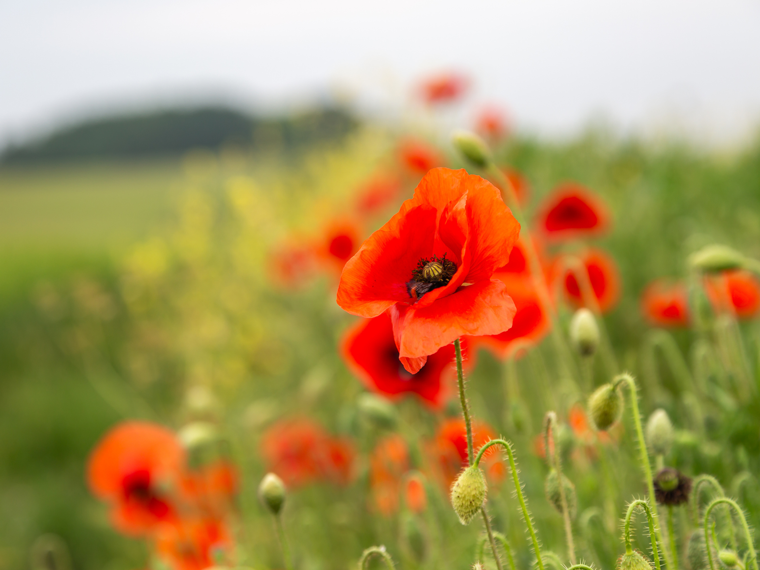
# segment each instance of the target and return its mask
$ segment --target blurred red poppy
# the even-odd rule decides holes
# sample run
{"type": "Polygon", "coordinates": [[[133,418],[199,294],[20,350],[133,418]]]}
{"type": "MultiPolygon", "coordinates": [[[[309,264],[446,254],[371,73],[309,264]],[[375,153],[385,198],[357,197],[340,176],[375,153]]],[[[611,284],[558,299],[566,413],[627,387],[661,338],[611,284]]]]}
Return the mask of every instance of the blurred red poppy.
{"type": "Polygon", "coordinates": [[[707,294],[713,306],[718,310],[732,310],[738,318],[747,319],[755,317],[760,311],[760,283],[754,275],[746,271],[727,271],[718,276],[707,277],[706,286],[707,294]]]}
{"type": "Polygon", "coordinates": [[[469,84],[468,79],[463,75],[451,72],[446,72],[430,77],[422,82],[420,86],[420,96],[426,103],[431,104],[447,103],[455,101],[463,96],[469,84]]]}
{"type": "MultiPolygon", "coordinates": [[[[394,340],[390,313],[386,312],[372,319],[362,319],[345,333],[342,343],[342,356],[347,366],[364,384],[370,390],[392,398],[397,398],[404,394],[415,394],[432,408],[440,408],[445,402],[450,391],[445,380],[455,373],[455,353],[453,345],[447,345],[428,357],[426,364],[414,375],[404,369],[399,360],[399,353],[394,340]]],[[[463,361],[471,366],[468,347],[468,338],[462,339],[463,361]]]]}
{"type": "MultiPolygon", "coordinates": [[[[578,256],[586,272],[593,293],[600,311],[606,312],[612,309],[620,296],[620,282],[616,264],[610,256],[601,250],[595,249],[588,249],[582,255],[578,256]]],[[[568,266],[567,257],[560,257],[554,260],[550,271],[555,279],[561,279],[562,286],[566,299],[576,306],[588,306],[588,300],[584,300],[582,289],[574,272],[568,266]]]]}
{"type": "Polygon", "coordinates": [[[227,512],[231,500],[237,492],[238,486],[238,474],[234,465],[226,460],[218,460],[187,471],[183,476],[182,487],[185,498],[206,510],[221,514],[227,512]]]}
{"type": "Polygon", "coordinates": [[[399,180],[393,177],[381,175],[377,175],[364,183],[358,190],[355,205],[356,210],[359,215],[363,217],[370,216],[382,211],[394,203],[401,191],[401,184],[399,180]]]}
{"type": "Polygon", "coordinates": [[[319,257],[325,262],[327,266],[339,272],[342,271],[344,265],[357,251],[361,242],[362,231],[360,225],[349,219],[343,219],[339,220],[334,220],[327,225],[325,229],[317,250],[319,257]]]}
{"type": "Polygon", "coordinates": [[[403,142],[399,148],[399,155],[400,161],[404,168],[412,175],[417,176],[426,174],[431,169],[445,165],[445,160],[441,155],[438,150],[426,143],[410,139],[403,142]]]}
{"type": "Polygon", "coordinates": [[[271,276],[276,283],[290,290],[303,286],[315,272],[317,265],[313,247],[304,240],[291,239],[274,249],[269,256],[268,264],[271,276]]]}
{"type": "Polygon", "coordinates": [[[418,478],[409,478],[406,484],[406,503],[410,510],[418,514],[424,512],[427,506],[427,497],[424,485],[418,478]]]}
{"type": "Polygon", "coordinates": [[[171,524],[162,525],[156,535],[156,551],[160,559],[173,570],[202,570],[225,563],[230,560],[232,542],[229,530],[223,522],[212,518],[202,517],[194,517],[179,520],[171,524]]]}
{"type": "Polygon", "coordinates": [[[594,236],[604,232],[609,224],[609,213],[603,202],[596,196],[580,185],[574,184],[566,184],[559,187],[548,196],[544,200],[538,211],[536,226],[548,240],[559,241],[580,237],[594,236]]]}
{"type": "Polygon", "coordinates": [[[498,189],[480,177],[469,175],[463,170],[455,171],[439,168],[428,173],[419,184],[412,199],[405,201],[398,213],[368,239],[344,267],[336,300],[344,310],[362,317],[376,317],[390,308],[395,339],[403,367],[412,374],[418,372],[432,354],[464,335],[498,334],[511,326],[515,308],[503,282],[492,279],[493,274],[510,252],[517,238],[520,226],[501,199],[498,189]]]}
{"type": "Polygon", "coordinates": [[[646,318],[654,325],[668,327],[685,327],[690,325],[690,317],[688,293],[685,284],[678,282],[674,283],[661,280],[656,280],[648,285],[643,293],[641,302],[642,310],[646,318]]]}
{"type": "MultiPolygon", "coordinates": [[[[439,464],[445,485],[450,486],[459,474],[469,463],[468,458],[466,429],[464,420],[457,418],[446,420],[440,427],[436,437],[435,447],[437,451],[439,464]]],[[[492,482],[496,483],[501,481],[506,474],[506,469],[501,460],[498,451],[498,447],[491,447],[485,453],[481,465],[492,482]]],[[[473,445],[475,453],[487,442],[497,437],[491,426],[475,420],[472,425],[473,435],[473,445]]]]}
{"type": "Polygon", "coordinates": [[[261,445],[261,452],[269,470],[277,474],[290,487],[295,488],[315,481],[326,480],[341,484],[347,482],[351,474],[354,454],[352,446],[345,440],[333,438],[318,424],[306,418],[281,420],[270,426],[262,436],[261,445]]]}
{"type": "Polygon", "coordinates": [[[486,106],[480,110],[475,121],[475,130],[481,135],[490,140],[499,140],[506,136],[508,132],[508,122],[506,114],[501,108],[494,106],[486,106]]]}
{"type": "Polygon", "coordinates": [[[162,426],[146,422],[128,421],[115,426],[103,437],[92,452],[88,461],[87,474],[90,488],[95,495],[111,504],[113,522],[120,531],[130,534],[145,534],[154,531],[160,523],[175,520],[176,509],[173,501],[166,490],[174,487],[178,483],[185,461],[185,453],[176,435],[162,426]]]}
{"type": "Polygon", "coordinates": [[[402,477],[409,470],[409,456],[406,443],[400,435],[394,434],[380,440],[370,455],[370,484],[373,502],[377,510],[382,514],[387,516],[397,511],[399,507],[399,494],[402,477]]]}

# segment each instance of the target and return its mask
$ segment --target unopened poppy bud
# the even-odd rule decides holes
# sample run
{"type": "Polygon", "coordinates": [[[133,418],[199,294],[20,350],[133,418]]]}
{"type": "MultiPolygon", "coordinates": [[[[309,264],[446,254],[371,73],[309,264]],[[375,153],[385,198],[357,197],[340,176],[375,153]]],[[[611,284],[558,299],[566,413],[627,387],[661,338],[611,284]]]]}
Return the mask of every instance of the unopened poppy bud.
{"type": "Polygon", "coordinates": [[[389,400],[371,393],[364,393],[359,396],[357,403],[358,408],[363,416],[378,428],[387,429],[394,429],[397,423],[397,412],[395,407],[389,400]]]}
{"type": "Polygon", "coordinates": [[[491,161],[490,151],[486,143],[479,136],[467,131],[455,131],[452,135],[452,142],[456,149],[470,162],[475,166],[481,168],[486,168],[491,161]]]}
{"type": "Polygon", "coordinates": [[[722,550],[717,554],[720,560],[726,567],[731,568],[737,566],[739,561],[736,553],[730,550],[722,550]]]}
{"type": "Polygon", "coordinates": [[[259,486],[258,492],[260,500],[265,507],[275,516],[279,514],[284,504],[286,497],[286,488],[282,480],[275,473],[268,473],[262,480],[259,486]]]}
{"type": "Polygon", "coordinates": [[[453,485],[451,491],[451,499],[452,505],[460,521],[463,525],[467,525],[477,514],[486,500],[487,490],[486,482],[483,474],[479,467],[471,466],[465,469],[459,476],[453,485]]]}
{"type": "Polygon", "coordinates": [[[707,570],[708,566],[704,537],[704,533],[700,529],[693,532],[690,537],[687,544],[686,555],[687,560],[690,570],[707,570]]]}
{"type": "Polygon", "coordinates": [[[591,396],[588,404],[589,410],[589,414],[597,430],[606,431],[616,423],[620,418],[624,405],[623,398],[617,389],[611,384],[605,384],[597,389],[591,396]]]}
{"type": "Polygon", "coordinates": [[[694,253],[689,258],[689,262],[692,268],[707,273],[713,273],[743,268],[745,265],[745,258],[742,254],[735,250],[726,246],[718,245],[709,245],[694,253]]]}
{"type": "Polygon", "coordinates": [[[570,324],[570,337],[573,344],[576,349],[581,356],[591,356],[596,352],[600,339],[600,332],[595,318],[592,312],[584,307],[575,312],[570,324]]]}
{"type": "Polygon", "coordinates": [[[646,441],[653,453],[657,455],[667,455],[671,451],[674,438],[674,430],[670,419],[666,411],[662,409],[658,409],[653,412],[648,419],[646,426],[646,441]]]}
{"type": "MultiPolygon", "coordinates": [[[[546,498],[559,513],[563,514],[560,485],[560,478],[556,469],[551,469],[545,480],[545,490],[546,498]]],[[[562,473],[561,479],[565,497],[568,507],[568,512],[571,519],[575,518],[577,510],[577,498],[575,488],[572,482],[562,473]]]]}
{"type": "Polygon", "coordinates": [[[484,570],[484,569],[483,565],[479,562],[477,562],[472,566],[472,570],[484,570]]]}
{"type": "Polygon", "coordinates": [[[652,566],[647,559],[643,557],[638,551],[633,551],[630,553],[625,553],[619,558],[617,566],[618,570],[652,570],[652,566]]]}

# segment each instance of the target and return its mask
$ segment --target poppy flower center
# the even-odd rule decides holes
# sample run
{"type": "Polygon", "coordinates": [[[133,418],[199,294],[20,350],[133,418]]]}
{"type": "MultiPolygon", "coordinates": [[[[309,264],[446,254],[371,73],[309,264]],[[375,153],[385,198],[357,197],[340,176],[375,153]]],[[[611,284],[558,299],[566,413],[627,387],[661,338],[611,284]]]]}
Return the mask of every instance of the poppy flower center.
{"type": "Polygon", "coordinates": [[[412,272],[412,279],[406,283],[407,290],[410,297],[415,300],[419,299],[431,290],[442,287],[448,284],[456,272],[457,268],[456,264],[446,258],[446,253],[441,257],[423,258],[418,261],[417,266],[412,272]]]}

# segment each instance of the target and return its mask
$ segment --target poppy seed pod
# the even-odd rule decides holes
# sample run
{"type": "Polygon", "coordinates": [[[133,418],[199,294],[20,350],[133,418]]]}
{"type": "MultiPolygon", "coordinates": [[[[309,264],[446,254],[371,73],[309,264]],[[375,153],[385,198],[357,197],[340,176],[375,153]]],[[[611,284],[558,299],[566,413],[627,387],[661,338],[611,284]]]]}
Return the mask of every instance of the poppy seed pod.
{"type": "Polygon", "coordinates": [[[452,505],[460,521],[463,525],[467,525],[477,514],[485,502],[487,493],[487,487],[485,479],[482,472],[478,466],[469,466],[459,476],[454,483],[451,490],[451,499],[452,505]]]}
{"type": "Polygon", "coordinates": [[[649,416],[646,426],[646,441],[653,453],[657,455],[667,455],[671,451],[674,439],[674,430],[670,419],[666,411],[662,409],[657,409],[649,416]]]}
{"type": "MultiPolygon", "coordinates": [[[[545,480],[545,490],[546,498],[559,513],[563,515],[560,486],[559,487],[560,478],[557,471],[552,468],[545,480]]],[[[563,473],[561,479],[570,518],[574,519],[577,512],[577,498],[574,485],[563,473]]]]}
{"type": "Polygon", "coordinates": [[[591,356],[596,352],[600,339],[600,332],[595,318],[592,312],[584,307],[576,311],[570,324],[570,338],[575,348],[581,356],[591,356]]]}
{"type": "Polygon", "coordinates": [[[479,168],[486,168],[491,161],[490,151],[486,143],[479,136],[467,131],[455,131],[452,135],[452,142],[454,146],[470,163],[479,168]]]}
{"type": "Polygon", "coordinates": [[[365,393],[360,395],[357,401],[357,405],[362,415],[378,428],[389,429],[395,428],[397,421],[397,413],[395,407],[389,400],[373,394],[365,393]]]}
{"type": "Polygon", "coordinates": [[[591,396],[588,403],[589,414],[597,430],[603,431],[607,430],[619,421],[624,405],[623,398],[617,389],[611,384],[605,384],[597,389],[591,396]]]}
{"type": "Polygon", "coordinates": [[[686,557],[690,570],[707,570],[708,566],[706,550],[705,545],[704,534],[701,529],[694,531],[689,538],[686,550],[686,557]]]}
{"type": "Polygon", "coordinates": [[[258,492],[260,500],[265,507],[275,516],[279,514],[284,504],[286,496],[286,489],[282,480],[275,473],[268,473],[262,480],[259,486],[258,492]]]}
{"type": "Polygon", "coordinates": [[[633,551],[630,553],[625,553],[619,558],[617,566],[618,570],[653,570],[651,565],[638,551],[633,551]]]}
{"type": "Polygon", "coordinates": [[[654,487],[656,500],[658,504],[672,506],[676,506],[684,503],[688,500],[692,485],[692,479],[673,468],[667,467],[662,469],[655,475],[653,483],[654,487]]]}
{"type": "Polygon", "coordinates": [[[739,252],[731,248],[720,245],[709,245],[694,253],[689,258],[689,264],[693,268],[706,273],[714,273],[743,268],[745,265],[745,257],[739,252]]]}
{"type": "Polygon", "coordinates": [[[736,553],[730,550],[721,550],[718,555],[721,562],[728,568],[732,568],[738,565],[739,560],[736,553]]]}

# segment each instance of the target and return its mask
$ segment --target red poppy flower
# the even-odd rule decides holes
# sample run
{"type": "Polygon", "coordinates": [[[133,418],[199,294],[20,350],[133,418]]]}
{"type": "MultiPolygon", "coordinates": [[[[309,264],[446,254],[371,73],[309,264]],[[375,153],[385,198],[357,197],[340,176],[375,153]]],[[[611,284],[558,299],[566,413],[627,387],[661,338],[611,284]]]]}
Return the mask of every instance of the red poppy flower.
{"type": "Polygon", "coordinates": [[[188,471],[184,475],[182,485],[184,496],[195,503],[201,505],[208,510],[216,512],[223,512],[227,510],[231,498],[237,493],[238,485],[238,474],[234,465],[225,460],[218,460],[188,471]]]}
{"type": "Polygon", "coordinates": [[[316,268],[315,258],[313,247],[304,241],[293,239],[277,247],[269,256],[269,263],[270,273],[276,283],[288,289],[293,289],[304,285],[314,273],[316,268]]]}
{"type": "Polygon", "coordinates": [[[325,261],[328,266],[338,271],[341,271],[346,262],[355,254],[360,244],[362,232],[359,226],[351,220],[346,219],[332,221],[325,229],[323,238],[318,249],[318,253],[321,259],[325,261]]]}
{"type": "Polygon", "coordinates": [[[432,354],[464,335],[476,336],[501,333],[511,326],[515,308],[503,282],[492,279],[494,271],[507,259],[519,233],[519,225],[503,202],[497,189],[484,179],[459,171],[440,168],[429,172],[419,184],[412,199],[405,201],[398,213],[368,239],[344,267],[337,295],[338,304],[350,313],[369,318],[377,316],[390,308],[396,345],[404,368],[411,373],[417,373],[432,354]]]}
{"type": "Polygon", "coordinates": [[[357,192],[356,204],[355,209],[360,216],[371,216],[383,210],[388,207],[396,200],[400,193],[401,189],[401,185],[399,180],[390,176],[377,175],[362,185],[357,192]]]}
{"type": "Polygon", "coordinates": [[[418,478],[410,478],[407,482],[405,492],[406,490],[406,503],[410,510],[418,514],[424,512],[427,506],[427,497],[424,485],[418,478]]]}
{"type": "Polygon", "coordinates": [[[657,280],[648,285],[642,296],[642,310],[646,318],[655,325],[669,327],[684,327],[689,326],[690,318],[688,292],[686,286],[682,283],[671,283],[661,280],[657,280]]]}
{"type": "Polygon", "coordinates": [[[93,494],[113,504],[112,517],[117,528],[128,534],[138,534],[152,532],[159,523],[175,519],[175,506],[165,490],[178,482],[185,460],[185,454],[179,440],[173,432],[159,425],[146,422],[131,421],[121,423],[109,431],[101,440],[91,454],[88,463],[88,482],[93,494]]]}
{"type": "Polygon", "coordinates": [[[380,440],[370,455],[370,485],[372,492],[372,498],[376,508],[382,514],[387,516],[397,511],[399,506],[399,491],[402,478],[409,468],[409,456],[406,443],[400,435],[394,434],[380,440]]]}
{"type": "Polygon", "coordinates": [[[716,277],[707,278],[706,289],[709,298],[716,310],[732,310],[740,318],[746,319],[755,317],[760,310],[760,283],[756,277],[747,271],[728,271],[716,277]]]}
{"type": "Polygon", "coordinates": [[[559,187],[544,200],[537,217],[537,226],[547,238],[557,241],[583,236],[597,235],[605,231],[609,224],[609,215],[606,207],[600,199],[580,185],[572,184],[566,184],[559,187]]]}
{"type": "MultiPolygon", "coordinates": [[[[462,470],[469,464],[468,457],[466,431],[464,420],[457,418],[448,420],[440,426],[436,439],[436,447],[438,455],[439,463],[446,486],[450,486],[462,470]]],[[[490,479],[494,482],[500,482],[507,472],[499,456],[497,448],[492,447],[485,452],[482,465],[490,479]]],[[[475,454],[481,446],[497,436],[491,427],[482,422],[474,421],[472,425],[473,435],[473,445],[475,454]]]]}
{"type": "MultiPolygon", "coordinates": [[[[599,308],[603,313],[610,310],[618,300],[620,293],[620,283],[617,268],[613,259],[607,254],[600,250],[594,249],[589,249],[579,258],[585,268],[594,295],[599,308]]],[[[551,270],[555,278],[561,279],[565,295],[568,301],[577,306],[586,306],[588,302],[584,301],[581,287],[573,271],[567,267],[565,260],[561,257],[556,259],[551,270]],[[558,268],[562,267],[562,273],[558,275],[558,268]]]]}
{"type": "Polygon", "coordinates": [[[550,331],[550,320],[547,312],[540,300],[531,281],[526,279],[508,279],[506,281],[510,295],[515,302],[516,310],[512,327],[506,331],[496,335],[476,337],[472,340],[484,345],[500,358],[512,356],[511,351],[517,341],[528,341],[532,343],[537,343],[550,331]]]}
{"type": "Polygon", "coordinates": [[[277,474],[289,486],[295,488],[314,481],[327,480],[338,483],[344,483],[350,478],[353,458],[353,449],[347,441],[333,438],[327,434],[321,426],[306,418],[279,421],[269,427],[262,437],[261,450],[269,470],[277,474]]]}
{"type": "Polygon", "coordinates": [[[426,103],[433,104],[453,102],[462,97],[469,84],[468,79],[462,75],[454,73],[449,72],[436,75],[425,80],[420,87],[420,96],[426,103]]]}
{"type": "Polygon", "coordinates": [[[203,570],[217,565],[220,560],[229,560],[232,547],[232,542],[229,531],[223,522],[212,518],[194,518],[182,519],[172,524],[163,525],[159,530],[156,537],[156,549],[158,556],[174,570],[203,570]]]}
{"type": "Polygon", "coordinates": [[[399,155],[401,163],[409,173],[416,176],[425,174],[431,169],[444,165],[445,161],[437,150],[426,143],[413,140],[407,140],[401,144],[399,151],[399,155]]]}
{"type": "Polygon", "coordinates": [[[507,134],[508,128],[508,124],[506,114],[502,109],[495,106],[489,106],[481,109],[476,118],[475,123],[475,129],[478,133],[487,138],[493,140],[497,140],[501,139],[507,134]]]}
{"type": "MultiPolygon", "coordinates": [[[[404,369],[399,360],[399,353],[395,343],[390,314],[386,312],[376,318],[359,320],[344,336],[342,343],[342,355],[348,367],[364,384],[370,390],[391,398],[398,397],[404,394],[416,394],[427,404],[434,408],[438,408],[444,404],[449,392],[444,377],[455,372],[455,353],[453,345],[446,345],[429,357],[425,365],[416,374],[411,374],[404,369]]],[[[467,339],[462,339],[464,362],[470,364],[467,339]]]]}

